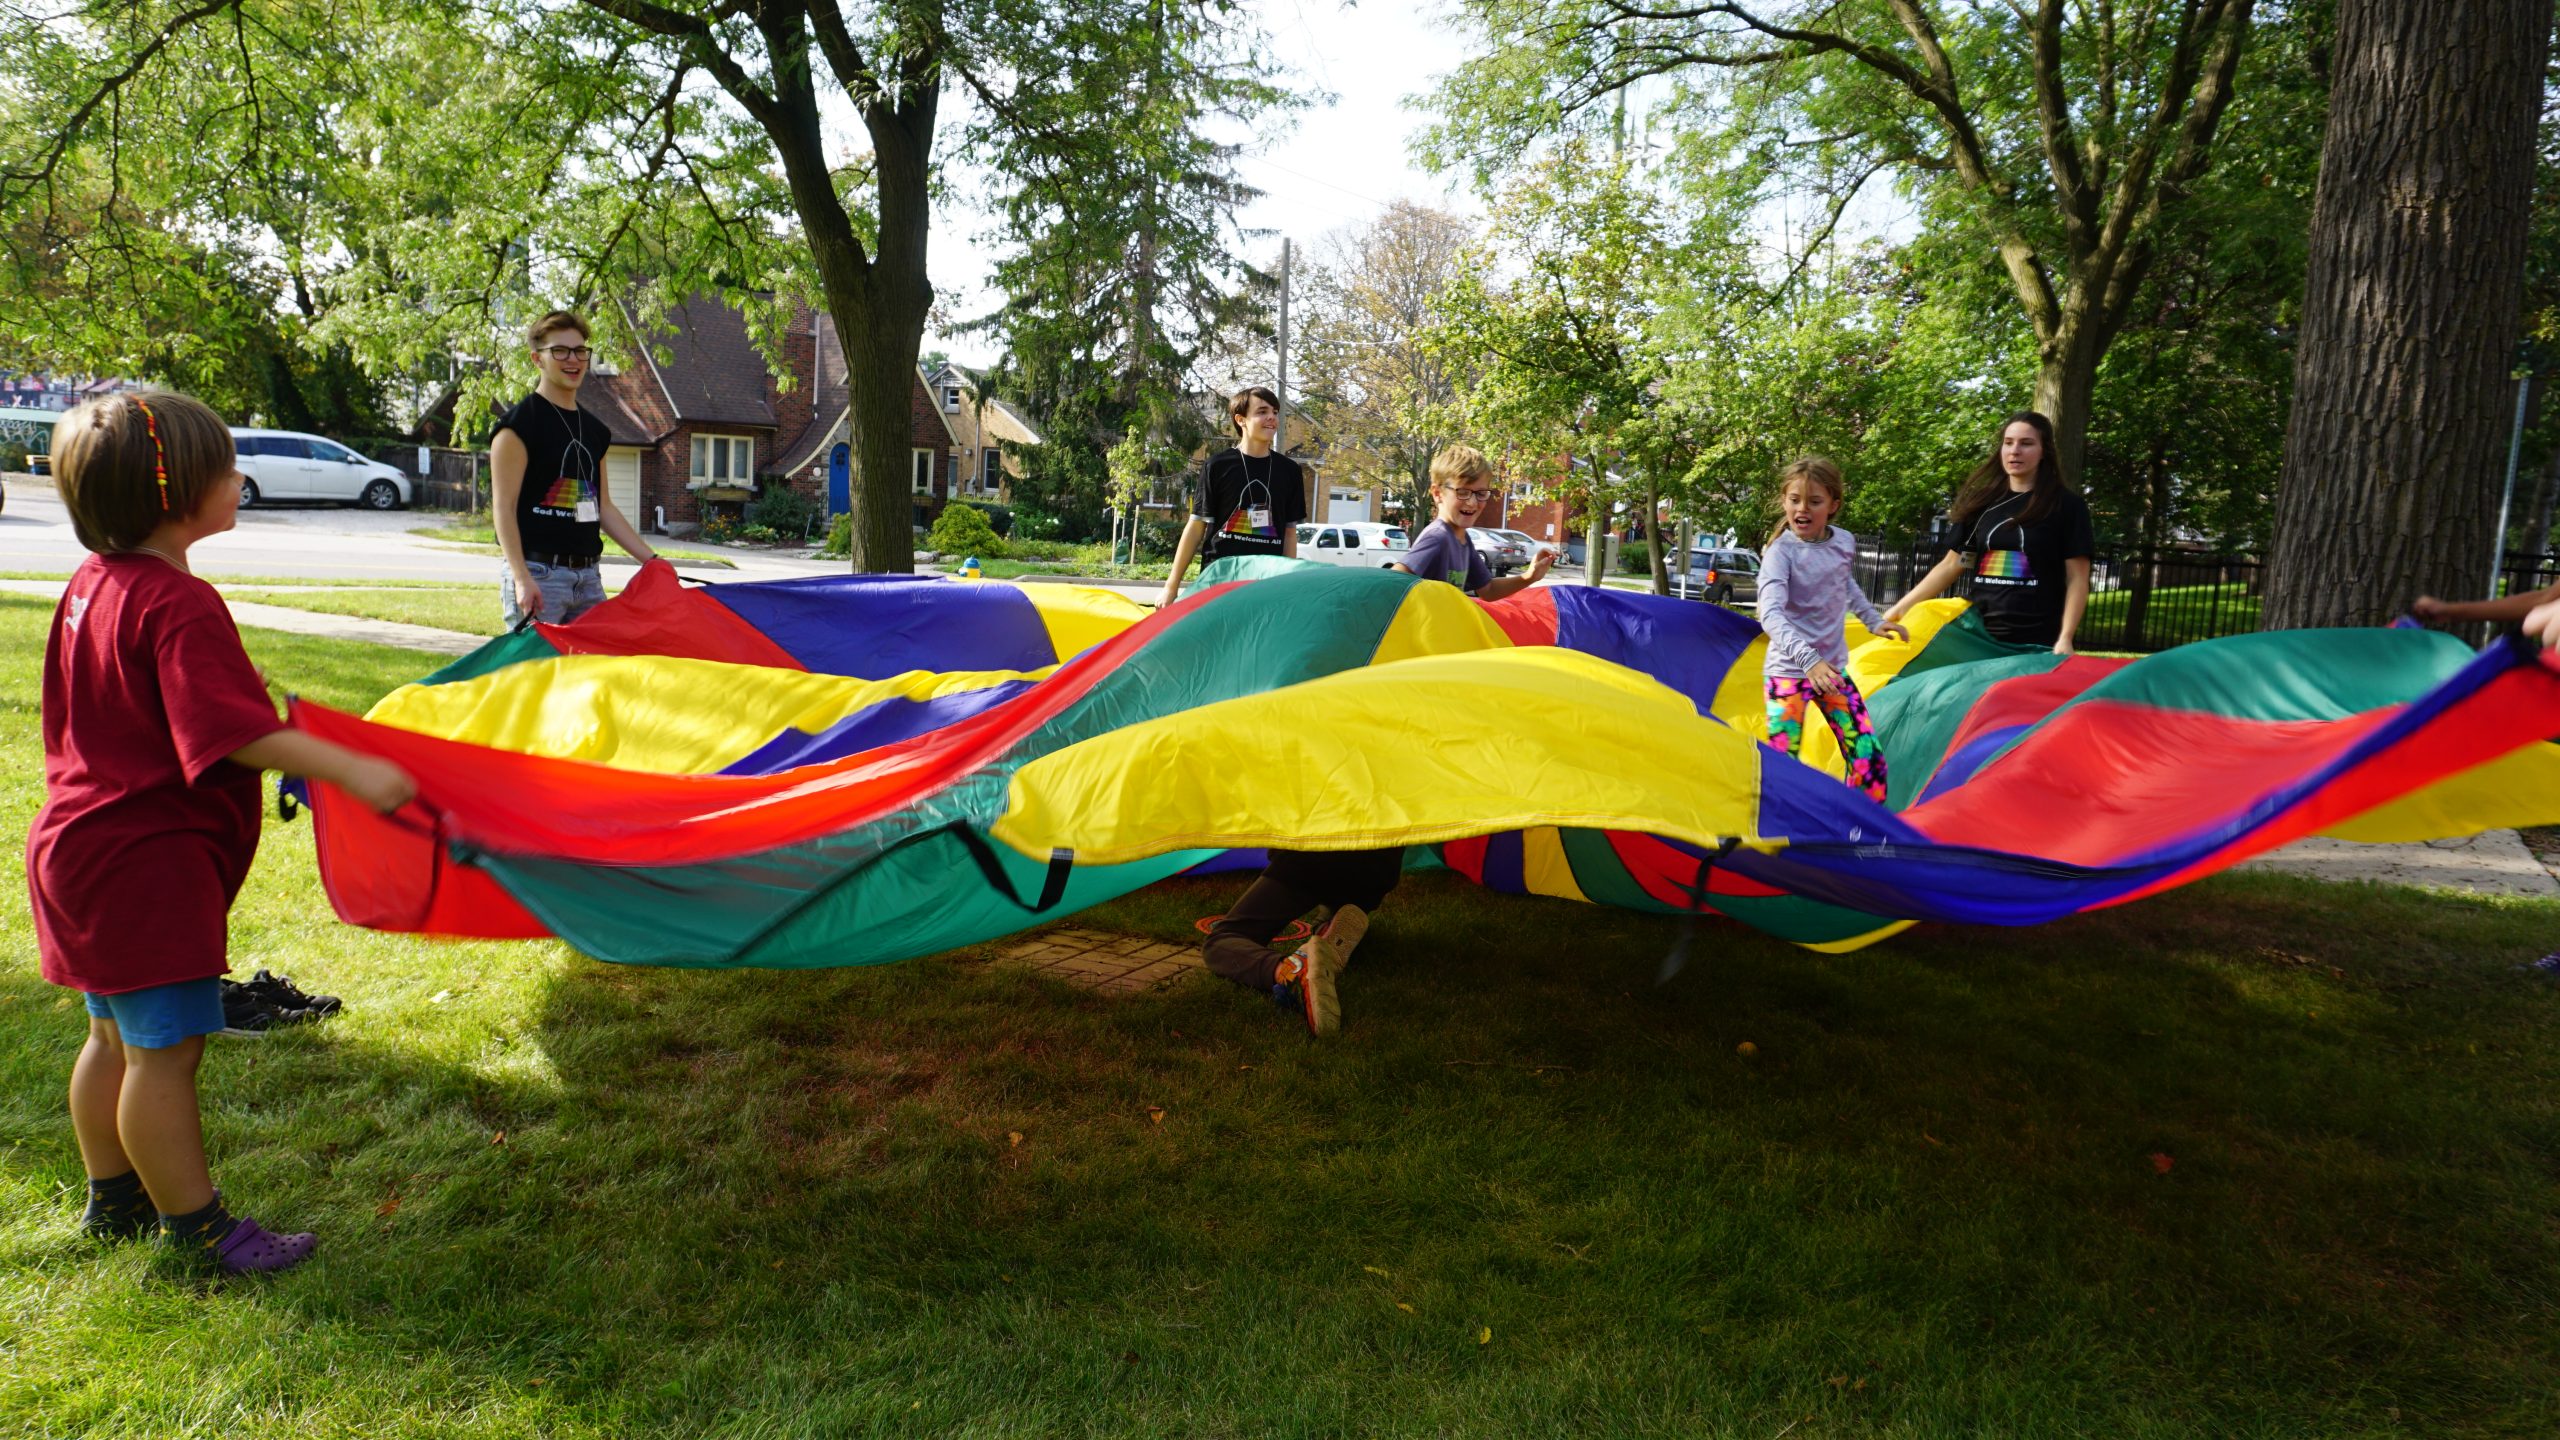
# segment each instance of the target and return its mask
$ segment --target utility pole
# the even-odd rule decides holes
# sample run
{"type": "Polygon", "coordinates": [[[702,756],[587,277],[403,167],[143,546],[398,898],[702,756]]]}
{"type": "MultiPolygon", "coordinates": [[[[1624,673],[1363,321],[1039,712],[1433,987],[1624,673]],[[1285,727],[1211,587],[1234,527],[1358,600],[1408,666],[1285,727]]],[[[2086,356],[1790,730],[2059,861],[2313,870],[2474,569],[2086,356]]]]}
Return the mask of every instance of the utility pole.
{"type": "MultiPolygon", "coordinates": [[[[1280,273],[1280,301],[1277,336],[1278,358],[1276,393],[1278,400],[1278,423],[1274,447],[1284,456],[1288,453],[1287,428],[1289,411],[1288,364],[1290,337],[1289,311],[1293,242],[1284,236],[1280,273]]],[[[1302,495],[1302,504],[1310,518],[1321,519],[1323,514],[1310,495],[1302,495]]]]}

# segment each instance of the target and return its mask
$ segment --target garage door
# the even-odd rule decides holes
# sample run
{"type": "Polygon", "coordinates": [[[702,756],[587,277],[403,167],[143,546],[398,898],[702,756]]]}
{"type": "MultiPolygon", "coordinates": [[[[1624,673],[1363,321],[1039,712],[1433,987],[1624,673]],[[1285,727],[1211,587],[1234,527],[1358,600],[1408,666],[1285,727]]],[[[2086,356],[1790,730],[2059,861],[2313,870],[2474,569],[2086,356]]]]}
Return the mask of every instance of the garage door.
{"type": "Polygon", "coordinates": [[[1328,508],[1323,518],[1337,523],[1349,521],[1364,521],[1370,519],[1366,491],[1344,489],[1329,489],[1328,508]]]}
{"type": "Polygon", "coordinates": [[[616,509],[636,528],[647,529],[653,518],[642,509],[641,478],[641,458],[638,450],[626,447],[615,447],[608,450],[605,459],[605,471],[608,493],[616,509]]]}

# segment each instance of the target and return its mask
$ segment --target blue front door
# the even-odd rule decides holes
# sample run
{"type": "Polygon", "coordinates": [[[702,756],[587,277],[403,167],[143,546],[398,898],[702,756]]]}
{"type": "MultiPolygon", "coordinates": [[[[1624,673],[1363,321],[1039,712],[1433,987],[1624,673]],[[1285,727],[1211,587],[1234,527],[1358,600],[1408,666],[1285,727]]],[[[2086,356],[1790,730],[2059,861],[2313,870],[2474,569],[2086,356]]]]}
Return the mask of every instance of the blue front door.
{"type": "Polygon", "coordinates": [[[849,472],[849,445],[839,443],[831,452],[828,468],[828,508],[830,514],[847,513],[850,509],[849,472]]]}

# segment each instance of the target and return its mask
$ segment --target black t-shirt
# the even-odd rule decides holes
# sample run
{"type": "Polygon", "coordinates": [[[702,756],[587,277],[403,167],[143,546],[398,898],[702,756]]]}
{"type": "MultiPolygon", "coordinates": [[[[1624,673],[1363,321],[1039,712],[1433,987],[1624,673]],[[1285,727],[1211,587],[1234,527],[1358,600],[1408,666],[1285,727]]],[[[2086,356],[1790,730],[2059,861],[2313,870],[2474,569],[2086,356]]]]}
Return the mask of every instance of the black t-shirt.
{"type": "Polygon", "coordinates": [[[2064,489],[2046,514],[2031,524],[2020,523],[2033,492],[2011,492],[1985,507],[1956,545],[1967,561],[1971,601],[1992,636],[2011,643],[2052,645],[2059,638],[2068,585],[2067,560],[2094,556],[2094,536],[2089,508],[2079,495],[2064,489]]]}
{"type": "Polygon", "coordinates": [[[1282,555],[1284,538],[1307,518],[1302,470],[1294,461],[1276,451],[1258,458],[1232,448],[1213,455],[1205,462],[1192,513],[1207,522],[1211,532],[1203,552],[1211,559],[1235,555],[1282,555]]]}
{"type": "Polygon", "coordinates": [[[600,524],[601,460],[611,441],[606,423],[579,409],[563,410],[538,393],[529,394],[499,420],[497,429],[514,431],[527,452],[527,463],[516,501],[515,515],[524,550],[529,554],[557,554],[583,558],[599,556],[603,547],[600,524]]]}

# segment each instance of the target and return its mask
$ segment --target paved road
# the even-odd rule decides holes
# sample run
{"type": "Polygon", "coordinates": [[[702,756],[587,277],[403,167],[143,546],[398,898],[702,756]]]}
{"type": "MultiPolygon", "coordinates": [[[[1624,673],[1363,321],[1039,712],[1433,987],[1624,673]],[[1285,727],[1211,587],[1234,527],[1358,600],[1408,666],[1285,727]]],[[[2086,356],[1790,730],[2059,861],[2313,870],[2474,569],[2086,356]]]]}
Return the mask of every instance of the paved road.
{"type": "MultiPolygon", "coordinates": [[[[408,533],[451,518],[428,511],[380,512],[312,505],[264,505],[241,511],[236,529],[200,543],[190,553],[190,567],[205,577],[252,576],[322,580],[437,580],[490,587],[493,599],[498,577],[495,556],[428,542],[408,533]]],[[[6,507],[0,514],[0,571],[68,574],[84,556],[57,493],[49,483],[12,475],[5,480],[6,507]]],[[[679,542],[686,549],[722,554],[736,565],[735,571],[709,570],[707,579],[769,579],[844,572],[842,563],[784,558],[769,553],[679,542]]],[[[616,588],[634,572],[617,554],[605,569],[608,588],[616,588]]]]}

